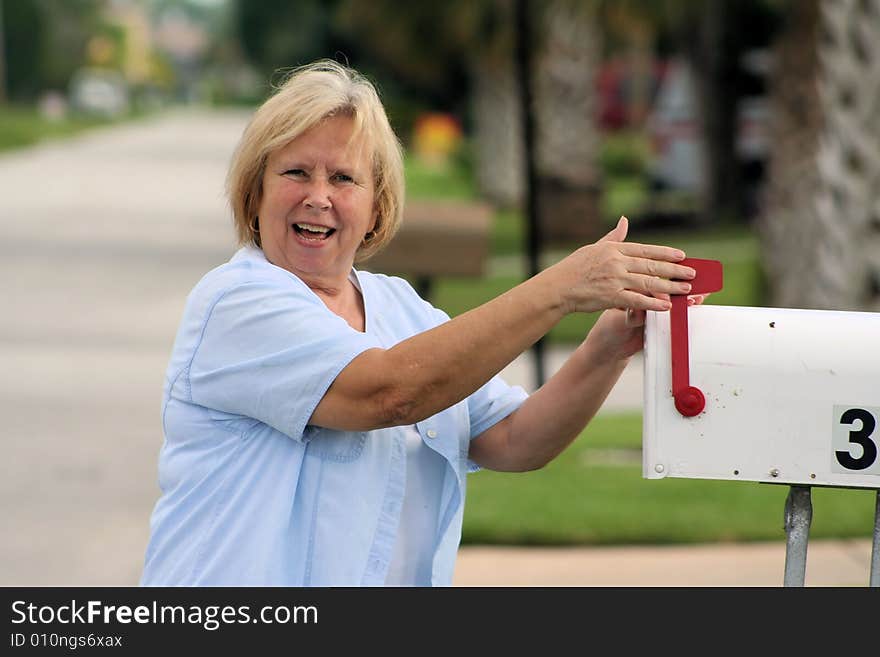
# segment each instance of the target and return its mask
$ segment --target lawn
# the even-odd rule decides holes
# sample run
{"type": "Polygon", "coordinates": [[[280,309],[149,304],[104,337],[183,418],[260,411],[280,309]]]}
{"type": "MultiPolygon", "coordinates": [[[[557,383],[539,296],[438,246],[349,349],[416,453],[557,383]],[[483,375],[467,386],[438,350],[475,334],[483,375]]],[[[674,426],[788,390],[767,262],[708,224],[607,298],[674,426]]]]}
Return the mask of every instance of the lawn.
{"type": "Polygon", "coordinates": [[[111,120],[106,119],[71,116],[63,119],[51,120],[44,118],[35,108],[10,106],[0,106],[0,151],[14,149],[32,145],[45,140],[73,135],[88,129],[109,124],[111,120]]]}
{"type": "MultiPolygon", "coordinates": [[[[525,473],[501,473],[483,471],[469,475],[462,543],[570,545],[686,543],[736,541],[784,540],[783,509],[789,486],[753,483],[686,479],[647,480],[641,477],[641,415],[637,413],[598,415],[566,452],[540,471],[525,473]]],[[[872,536],[875,496],[873,491],[813,487],[812,492],[813,516],[810,538],[864,538],[872,536]]]]}

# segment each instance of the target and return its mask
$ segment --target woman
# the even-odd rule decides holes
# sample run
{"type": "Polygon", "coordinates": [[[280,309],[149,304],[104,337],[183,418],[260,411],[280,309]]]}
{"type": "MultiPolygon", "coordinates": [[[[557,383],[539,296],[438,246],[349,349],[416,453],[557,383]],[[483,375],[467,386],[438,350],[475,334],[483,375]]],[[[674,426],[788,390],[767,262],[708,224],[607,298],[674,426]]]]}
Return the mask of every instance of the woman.
{"type": "Polygon", "coordinates": [[[208,273],[190,293],[168,368],[163,403],[164,442],[159,459],[160,498],[153,513],[142,585],[449,586],[460,536],[468,472],[481,467],[509,472],[542,468],[574,439],[600,406],[632,355],[641,348],[644,310],[667,311],[669,294],[688,294],[693,270],[675,263],[686,256],[668,247],[624,243],[626,219],[598,243],[580,248],[565,259],[486,304],[452,320],[420,298],[404,280],[355,270],[352,266],[389,242],[400,223],[404,197],[401,150],[373,86],[354,71],[328,60],[298,69],[254,115],[234,156],[227,183],[241,248],[229,262],[208,273]],[[561,370],[532,396],[495,375],[569,313],[607,310],[561,370]]]}

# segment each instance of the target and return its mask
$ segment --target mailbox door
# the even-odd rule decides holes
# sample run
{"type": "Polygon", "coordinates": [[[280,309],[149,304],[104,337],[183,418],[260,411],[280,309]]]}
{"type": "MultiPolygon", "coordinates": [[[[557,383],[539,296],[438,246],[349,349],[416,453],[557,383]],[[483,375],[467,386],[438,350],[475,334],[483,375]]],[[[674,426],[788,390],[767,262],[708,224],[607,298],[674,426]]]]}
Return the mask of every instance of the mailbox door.
{"type": "Polygon", "coordinates": [[[643,474],[645,478],[680,477],[865,488],[880,487],[880,313],[719,306],[705,305],[688,309],[690,384],[699,388],[707,399],[704,411],[693,417],[683,417],[676,409],[672,398],[669,313],[649,312],[646,325],[644,371],[643,474]]]}

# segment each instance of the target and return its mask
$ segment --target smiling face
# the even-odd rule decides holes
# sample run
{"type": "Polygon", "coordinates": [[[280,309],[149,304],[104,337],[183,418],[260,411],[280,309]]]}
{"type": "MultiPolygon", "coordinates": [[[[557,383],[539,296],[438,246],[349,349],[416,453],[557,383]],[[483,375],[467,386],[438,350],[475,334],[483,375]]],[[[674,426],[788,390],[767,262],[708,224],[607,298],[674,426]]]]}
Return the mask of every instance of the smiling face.
{"type": "Polygon", "coordinates": [[[270,262],[295,274],[313,288],[331,289],[343,287],[353,265],[355,254],[365,236],[375,226],[374,187],[370,154],[357,140],[351,141],[353,121],[349,116],[330,117],[268,156],[262,182],[262,197],[258,214],[262,250],[270,262]]]}

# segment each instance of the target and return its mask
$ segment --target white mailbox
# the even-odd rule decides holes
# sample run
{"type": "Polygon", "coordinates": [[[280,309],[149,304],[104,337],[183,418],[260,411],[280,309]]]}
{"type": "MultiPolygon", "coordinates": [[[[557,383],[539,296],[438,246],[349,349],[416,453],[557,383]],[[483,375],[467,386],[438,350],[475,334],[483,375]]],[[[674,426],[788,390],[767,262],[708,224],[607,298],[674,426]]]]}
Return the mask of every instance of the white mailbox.
{"type": "Polygon", "coordinates": [[[687,308],[683,335],[686,340],[685,371],[675,375],[703,394],[704,404],[689,415],[687,408],[677,408],[673,395],[672,325],[677,321],[672,313],[647,313],[644,359],[643,476],[649,478],[678,477],[880,489],[880,313],[827,311],[703,305],[687,308]]]}

